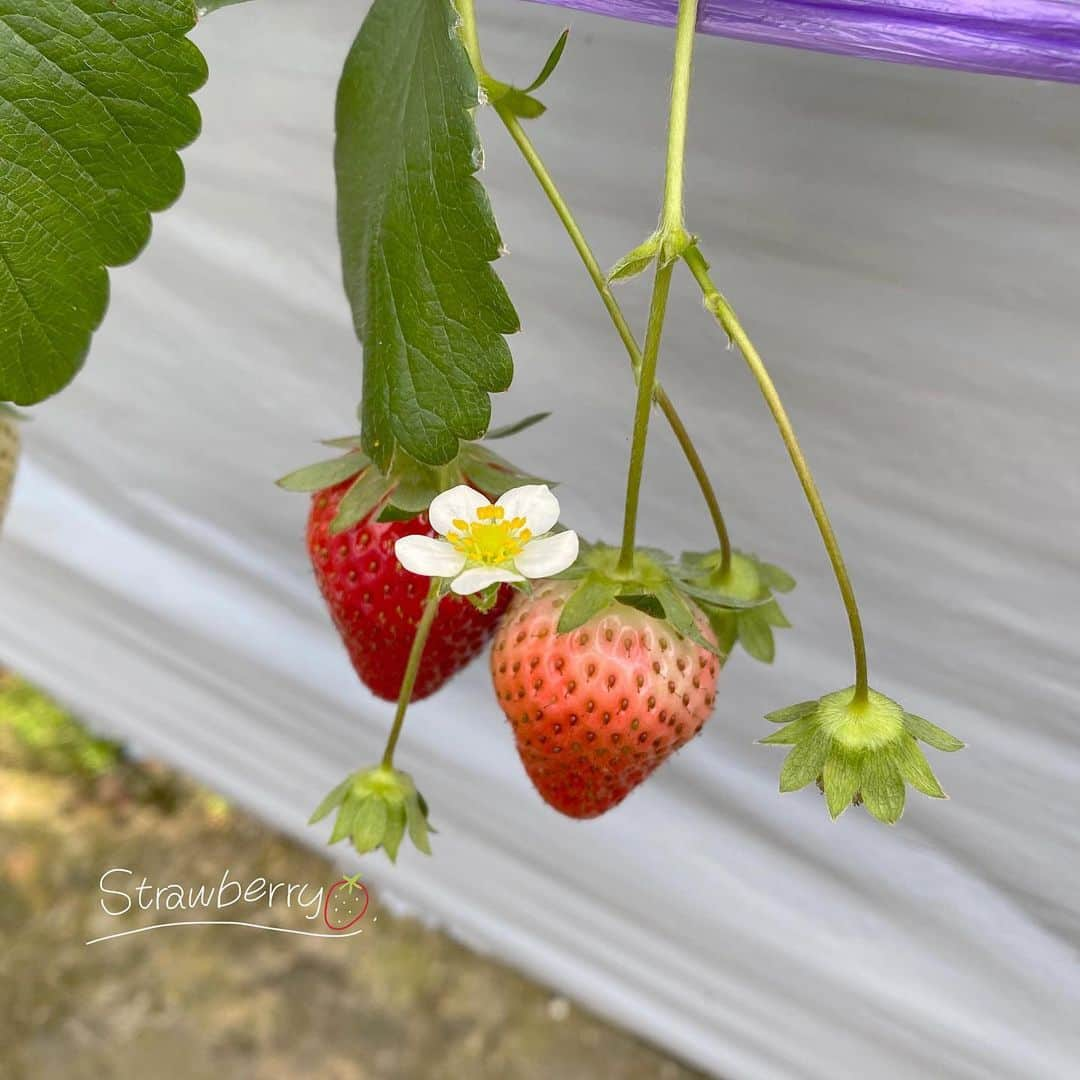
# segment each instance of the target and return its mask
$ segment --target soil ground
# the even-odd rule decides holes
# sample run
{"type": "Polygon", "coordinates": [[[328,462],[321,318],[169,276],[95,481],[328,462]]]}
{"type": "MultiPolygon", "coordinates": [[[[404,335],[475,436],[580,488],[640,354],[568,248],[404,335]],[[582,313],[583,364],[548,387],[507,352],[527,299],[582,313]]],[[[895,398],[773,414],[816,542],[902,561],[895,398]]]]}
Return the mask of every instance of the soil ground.
{"type": "MultiPolygon", "coordinates": [[[[128,761],[119,746],[94,738],[47,699],[12,675],[0,677],[0,1077],[31,1080],[148,1077],[342,1078],[552,1080],[689,1080],[698,1074],[497,963],[471,953],[441,933],[381,909],[375,896],[362,922],[366,932],[344,941],[218,926],[176,927],[85,945],[100,935],[185,915],[138,910],[116,918],[102,911],[99,878],[107,867],[132,868],[151,883],[217,883],[226,865],[234,879],[330,884],[336,876],[330,863],[159,764],[128,761]]],[[[237,905],[235,918],[311,929],[298,908],[286,918],[259,905],[237,905]]]]}

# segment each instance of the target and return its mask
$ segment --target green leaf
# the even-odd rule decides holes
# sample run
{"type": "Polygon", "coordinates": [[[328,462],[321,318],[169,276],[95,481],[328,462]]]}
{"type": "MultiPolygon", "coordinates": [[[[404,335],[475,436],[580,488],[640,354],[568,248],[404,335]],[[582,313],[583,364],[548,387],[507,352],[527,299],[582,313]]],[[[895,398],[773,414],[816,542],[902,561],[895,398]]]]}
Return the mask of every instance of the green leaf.
{"type": "Polygon", "coordinates": [[[221,8],[247,2],[247,0],[196,0],[196,8],[198,16],[201,18],[221,8]]]}
{"type": "Polygon", "coordinates": [[[472,113],[479,99],[475,75],[455,30],[457,16],[448,0],[374,0],[346,60],[337,95],[335,163],[338,194],[338,222],[345,284],[357,333],[364,344],[362,427],[365,450],[385,470],[398,446],[420,462],[436,466],[454,459],[461,439],[481,438],[490,422],[490,393],[507,389],[512,377],[511,355],[503,336],[519,329],[518,317],[490,264],[500,253],[501,241],[487,197],[474,175],[483,161],[472,113]]]}
{"type": "Polygon", "coordinates": [[[185,38],[196,22],[192,0],[87,0],[0,0],[0,399],[26,405],[38,402],[63,388],[80,369],[108,304],[108,268],[132,261],[145,246],[151,231],[150,212],[163,210],[179,196],[185,178],[177,151],[192,142],[199,132],[200,116],[190,96],[206,81],[206,65],[197,47],[185,38]]]}
{"type": "Polygon", "coordinates": [[[965,744],[941,728],[926,720],[911,713],[905,713],[903,719],[904,726],[912,736],[942,751],[953,752],[964,748],[965,744]]]}
{"type": "Polygon", "coordinates": [[[824,731],[816,730],[804,740],[796,744],[785,760],[780,775],[780,791],[784,793],[798,790],[817,780],[821,774],[830,748],[831,739],[824,731]]]}
{"type": "Polygon", "coordinates": [[[560,35],[548,56],[540,72],[530,85],[522,89],[522,93],[530,94],[543,86],[554,72],[560,61],[566,46],[569,34],[571,29],[567,26],[560,35]]]}
{"type": "Polygon", "coordinates": [[[315,492],[333,486],[358,473],[369,464],[369,459],[363,453],[355,452],[341,457],[307,466],[290,473],[276,481],[277,486],[289,491],[300,492],[315,492]]]}
{"type": "Polygon", "coordinates": [[[350,775],[327,794],[317,807],[309,819],[308,825],[314,824],[326,817],[332,810],[343,802],[353,782],[353,777],[350,775]]]}
{"type": "Polygon", "coordinates": [[[505,438],[519,433],[550,417],[550,410],[529,415],[513,423],[489,430],[483,438],[488,441],[505,438]]]}
{"type": "Polygon", "coordinates": [[[749,655],[763,663],[772,663],[775,656],[775,643],[771,628],[768,623],[759,611],[739,611],[737,618],[738,640],[749,655]]]}
{"type": "Polygon", "coordinates": [[[598,614],[612,603],[620,588],[619,583],[594,575],[588,575],[567,599],[558,619],[557,633],[562,634],[571,632],[598,614]]]}
{"type": "Polygon", "coordinates": [[[337,535],[352,527],[369,515],[386,493],[387,482],[376,467],[370,467],[353,484],[342,498],[336,515],[330,526],[330,534],[337,535]]]}

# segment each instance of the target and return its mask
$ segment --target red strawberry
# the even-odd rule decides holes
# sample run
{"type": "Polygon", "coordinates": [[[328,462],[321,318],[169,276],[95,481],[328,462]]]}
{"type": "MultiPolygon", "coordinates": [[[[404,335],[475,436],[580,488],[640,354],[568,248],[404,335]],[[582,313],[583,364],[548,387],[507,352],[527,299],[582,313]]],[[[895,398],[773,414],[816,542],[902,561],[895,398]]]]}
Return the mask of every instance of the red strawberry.
{"type": "MultiPolygon", "coordinates": [[[[539,585],[532,596],[520,595],[509,608],[492,645],[491,662],[495,692],[514,732],[519,755],[533,784],[549,805],[573,818],[596,817],[618,804],[668,757],[701,731],[713,708],[720,660],[706,649],[677,634],[667,622],[615,602],[568,634],[556,632],[560,611],[577,583],[557,581],[539,585]]],[[[697,615],[702,635],[715,642],[703,616],[697,615]]]]}
{"type": "Polygon", "coordinates": [[[324,922],[329,929],[338,932],[344,931],[350,928],[364,916],[369,904],[369,895],[365,886],[358,881],[359,873],[349,877],[343,878],[332,884],[326,894],[323,910],[324,922]]]}
{"type": "MultiPolygon", "coordinates": [[[[424,512],[406,520],[378,522],[379,507],[353,526],[333,536],[329,530],[344,494],[356,481],[353,476],[313,495],[307,530],[307,544],[316,579],[358,676],[373,693],[384,699],[397,700],[408,656],[429,587],[429,580],[404,570],[393,553],[397,538],[412,534],[436,535],[424,512]]],[[[492,609],[482,613],[468,599],[450,594],[442,599],[426,645],[411,701],[419,700],[431,694],[478,655],[494,631],[499,618],[511,599],[513,590],[504,585],[492,609]]]]}

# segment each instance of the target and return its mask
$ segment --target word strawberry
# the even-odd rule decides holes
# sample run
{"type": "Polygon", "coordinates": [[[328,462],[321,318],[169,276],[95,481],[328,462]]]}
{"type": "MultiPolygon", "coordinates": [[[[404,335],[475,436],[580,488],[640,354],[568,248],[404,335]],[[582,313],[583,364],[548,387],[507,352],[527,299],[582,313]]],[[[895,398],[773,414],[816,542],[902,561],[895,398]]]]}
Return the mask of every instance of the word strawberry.
{"type": "MultiPolygon", "coordinates": [[[[531,479],[486,448],[466,443],[457,461],[436,471],[402,458],[388,474],[382,474],[359,448],[359,439],[349,438],[330,441],[348,451],[344,456],[302,469],[278,481],[287,490],[313,492],[306,533],[308,551],[318,585],[358,677],[377,696],[390,701],[398,699],[409,654],[427,594],[428,580],[404,569],[393,553],[399,538],[415,535],[434,537],[425,509],[449,477],[496,495],[531,479]]],[[[479,654],[491,636],[513,593],[505,586],[473,599],[449,593],[441,599],[410,701],[428,697],[479,654]]],[[[522,429],[520,423],[504,433],[522,429]]]]}
{"type": "Polygon", "coordinates": [[[363,917],[369,905],[369,895],[365,886],[359,882],[359,873],[336,881],[327,891],[323,908],[323,917],[325,925],[332,931],[341,932],[349,929],[363,917]]]}
{"type": "MultiPolygon", "coordinates": [[[[613,599],[569,632],[559,632],[560,618],[578,585],[568,581],[552,581],[539,585],[532,596],[519,595],[508,610],[493,641],[491,668],[496,696],[513,728],[519,755],[532,782],[547,803],[574,819],[595,817],[614,807],[668,758],[702,730],[713,709],[717,679],[722,660],[709,649],[676,632],[667,620],[613,599]]],[[[712,633],[700,612],[694,612],[698,632],[713,646],[712,633]]]]}

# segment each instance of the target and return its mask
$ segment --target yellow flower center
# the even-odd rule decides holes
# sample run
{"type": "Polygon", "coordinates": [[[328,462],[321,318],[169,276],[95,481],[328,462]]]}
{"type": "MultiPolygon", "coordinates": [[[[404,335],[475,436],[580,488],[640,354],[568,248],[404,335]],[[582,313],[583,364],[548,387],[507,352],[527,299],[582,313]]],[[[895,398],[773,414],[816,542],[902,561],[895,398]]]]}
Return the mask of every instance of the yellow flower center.
{"type": "Polygon", "coordinates": [[[471,563],[489,566],[502,566],[519,555],[532,536],[523,517],[507,520],[504,507],[497,506],[482,506],[476,510],[477,521],[468,522],[462,519],[454,519],[453,524],[457,532],[446,535],[449,543],[471,563]]]}

